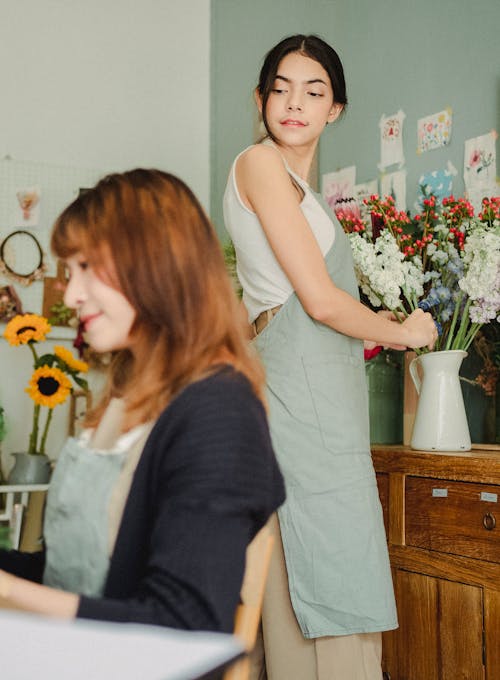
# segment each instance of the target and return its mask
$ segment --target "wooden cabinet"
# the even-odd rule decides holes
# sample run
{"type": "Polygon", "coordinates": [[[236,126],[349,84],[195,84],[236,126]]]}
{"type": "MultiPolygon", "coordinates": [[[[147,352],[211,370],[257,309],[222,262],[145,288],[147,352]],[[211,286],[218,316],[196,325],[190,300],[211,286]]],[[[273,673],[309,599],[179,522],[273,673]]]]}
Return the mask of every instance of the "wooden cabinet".
{"type": "Polygon", "coordinates": [[[400,627],[383,635],[383,666],[386,680],[500,680],[500,450],[474,450],[470,452],[444,453],[414,451],[401,447],[374,446],[372,451],[386,527],[400,627]]]}

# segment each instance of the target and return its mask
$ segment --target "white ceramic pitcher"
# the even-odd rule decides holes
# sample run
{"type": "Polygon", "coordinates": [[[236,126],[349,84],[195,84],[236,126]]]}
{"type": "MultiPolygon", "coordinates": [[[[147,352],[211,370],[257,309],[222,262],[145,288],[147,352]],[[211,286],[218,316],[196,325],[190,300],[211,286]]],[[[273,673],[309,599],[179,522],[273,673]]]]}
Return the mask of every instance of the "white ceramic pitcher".
{"type": "Polygon", "coordinates": [[[459,377],[460,365],[468,353],[462,350],[447,350],[427,353],[417,356],[410,364],[409,369],[419,397],[411,441],[411,448],[421,450],[461,451],[471,450],[471,441],[459,377]],[[423,371],[423,377],[421,381],[417,369],[419,363],[423,371]]]}

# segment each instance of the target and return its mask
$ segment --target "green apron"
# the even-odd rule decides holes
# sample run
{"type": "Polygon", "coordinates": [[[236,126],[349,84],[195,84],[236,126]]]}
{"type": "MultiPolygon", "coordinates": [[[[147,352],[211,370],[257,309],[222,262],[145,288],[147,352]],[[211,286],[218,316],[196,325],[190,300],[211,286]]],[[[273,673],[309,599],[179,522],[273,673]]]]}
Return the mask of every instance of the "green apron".
{"type": "Polygon", "coordinates": [[[108,520],[108,507],[110,495],[117,481],[126,458],[126,452],[102,453],[73,438],[69,438],[59,456],[51,481],[47,497],[44,521],[44,535],[46,546],[46,561],[43,580],[44,584],[67,591],[94,597],[102,595],[109,567],[108,520]]]}
{"type": "MultiPolygon", "coordinates": [[[[367,391],[362,342],[342,334],[312,319],[304,310],[296,294],[292,295],[256,339],[255,343],[266,369],[272,440],[286,482],[287,500],[278,512],[293,608],[304,636],[308,638],[387,630],[398,627],[382,514],[370,452],[367,391]]],[[[337,220],[333,219],[336,240],[325,258],[328,271],[336,286],[359,299],[349,242],[337,220]]],[[[315,196],[330,217],[330,211],[319,195],[315,196]]]]}

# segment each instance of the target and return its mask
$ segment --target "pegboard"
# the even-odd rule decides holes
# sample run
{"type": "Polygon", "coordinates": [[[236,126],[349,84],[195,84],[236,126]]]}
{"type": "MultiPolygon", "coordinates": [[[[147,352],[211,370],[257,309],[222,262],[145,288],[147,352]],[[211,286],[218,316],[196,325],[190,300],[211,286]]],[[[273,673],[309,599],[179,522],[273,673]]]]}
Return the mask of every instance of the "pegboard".
{"type": "MultiPolygon", "coordinates": [[[[44,276],[56,276],[56,263],[49,250],[50,234],[54,221],[62,211],[78,194],[80,188],[92,187],[106,173],[102,170],[61,166],[43,163],[2,159],[0,163],[0,244],[11,233],[20,229],[32,234],[36,237],[43,251],[44,262],[47,266],[44,276]],[[20,190],[37,186],[40,191],[40,199],[37,209],[38,217],[36,226],[31,226],[28,219],[24,224],[22,214],[16,194],[20,190]]],[[[42,313],[43,292],[43,280],[35,280],[27,287],[0,272],[0,286],[12,285],[21,301],[24,312],[42,313]]],[[[26,238],[26,252],[17,246],[11,253],[21,270],[29,265],[33,258],[33,248],[37,245],[30,239],[26,238]]],[[[5,247],[9,253],[9,241],[5,247]]]]}

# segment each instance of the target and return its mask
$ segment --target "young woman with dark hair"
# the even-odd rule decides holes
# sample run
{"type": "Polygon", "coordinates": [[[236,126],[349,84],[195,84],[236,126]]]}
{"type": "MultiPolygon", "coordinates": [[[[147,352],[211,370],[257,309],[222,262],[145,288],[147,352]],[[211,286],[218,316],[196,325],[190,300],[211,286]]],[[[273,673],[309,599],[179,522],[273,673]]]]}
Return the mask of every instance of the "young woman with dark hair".
{"type": "Polygon", "coordinates": [[[263,398],[263,371],[247,342],[217,237],[194,195],[181,180],[164,172],[140,169],[107,177],[79,197],[57,219],[52,236],[52,251],[67,264],[68,280],[64,302],[78,311],[89,343],[96,351],[116,353],[101,402],[87,417],[87,427],[79,439],[69,438],[58,459],[49,489],[44,521],[45,550],[35,554],[0,551],[0,598],[9,605],[46,615],[156,624],[179,628],[231,632],[242,580],[247,545],[284,498],[283,481],[271,446],[263,398]]]}
{"type": "Polygon", "coordinates": [[[243,151],[233,163],[224,198],[225,223],[236,249],[237,269],[257,348],[265,364],[272,440],[285,478],[287,498],[274,523],[279,545],[272,563],[263,609],[263,639],[268,680],[381,680],[381,631],[396,628],[397,622],[382,515],[370,452],[366,383],[363,356],[363,339],[398,348],[432,346],[438,334],[431,316],[418,309],[400,324],[390,315],[376,314],[360,303],[349,244],[339,223],[321,198],[306,183],[322,130],[341,115],[347,102],[343,68],[337,53],[318,36],[295,35],[281,41],[265,57],[255,95],[267,132],[266,140],[243,151]]]}

